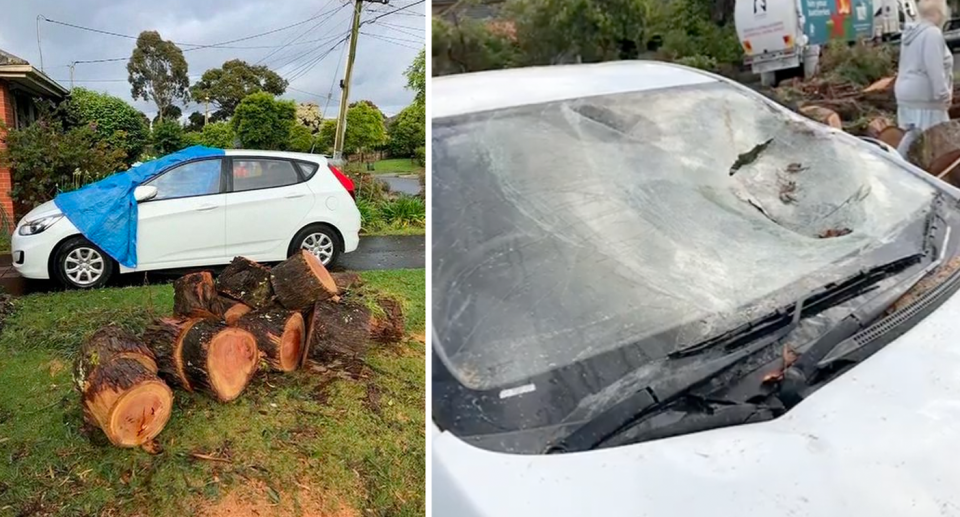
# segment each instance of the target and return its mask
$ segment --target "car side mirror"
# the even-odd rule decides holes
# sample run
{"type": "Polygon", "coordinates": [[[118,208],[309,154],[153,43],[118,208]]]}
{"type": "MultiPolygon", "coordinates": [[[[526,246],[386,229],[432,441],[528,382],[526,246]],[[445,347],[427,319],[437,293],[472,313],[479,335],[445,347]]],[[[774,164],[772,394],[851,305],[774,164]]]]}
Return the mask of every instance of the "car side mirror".
{"type": "Polygon", "coordinates": [[[158,193],[158,189],[153,186],[140,186],[135,189],[134,194],[135,200],[138,202],[142,202],[147,201],[156,197],[158,193]]]}

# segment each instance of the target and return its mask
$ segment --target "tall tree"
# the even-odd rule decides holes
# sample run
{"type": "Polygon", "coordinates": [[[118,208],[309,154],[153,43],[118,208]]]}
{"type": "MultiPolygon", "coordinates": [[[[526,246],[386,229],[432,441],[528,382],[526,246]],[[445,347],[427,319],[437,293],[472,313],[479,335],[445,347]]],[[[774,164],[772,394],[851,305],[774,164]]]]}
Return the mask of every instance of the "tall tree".
{"type": "Polygon", "coordinates": [[[344,150],[350,152],[358,152],[362,155],[364,151],[374,148],[386,142],[386,132],[383,115],[377,107],[370,101],[358,101],[349,108],[347,114],[347,123],[344,141],[344,150]]]}
{"type": "Polygon", "coordinates": [[[275,99],[271,94],[264,92],[258,92],[245,97],[237,107],[231,122],[237,136],[244,147],[249,149],[282,150],[288,144],[291,128],[295,124],[296,108],[294,101],[284,101],[275,99]]]}
{"type": "Polygon", "coordinates": [[[202,103],[207,97],[217,109],[215,116],[218,121],[232,116],[239,103],[247,96],[253,93],[264,91],[274,95],[282,95],[286,90],[288,82],[270,69],[263,65],[255,66],[238,59],[225,62],[220,68],[213,68],[205,71],[200,80],[190,89],[195,100],[202,103]]]}
{"type": "Polygon", "coordinates": [[[412,63],[404,73],[408,81],[407,88],[416,92],[414,102],[418,104],[424,104],[425,100],[425,50],[421,50],[412,63]]]}
{"type": "Polygon", "coordinates": [[[173,42],[163,40],[157,31],[145,31],[140,33],[135,48],[127,65],[128,79],[131,85],[131,93],[134,99],[141,99],[155,102],[162,121],[164,112],[178,99],[184,102],[189,100],[188,66],[182,52],[173,42]]]}
{"type": "Polygon", "coordinates": [[[178,122],[181,116],[182,116],[182,112],[181,108],[175,105],[169,105],[154,117],[154,123],[161,121],[165,119],[169,121],[178,122]]]}

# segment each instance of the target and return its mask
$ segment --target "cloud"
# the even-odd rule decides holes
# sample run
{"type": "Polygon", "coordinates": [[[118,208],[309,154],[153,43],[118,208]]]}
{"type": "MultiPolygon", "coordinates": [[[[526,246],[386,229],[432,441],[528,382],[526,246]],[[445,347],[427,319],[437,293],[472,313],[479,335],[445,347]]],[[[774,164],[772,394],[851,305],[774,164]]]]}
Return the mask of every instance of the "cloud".
{"type": "MultiPolygon", "coordinates": [[[[316,19],[282,31],[230,44],[233,48],[208,48],[185,51],[192,83],[206,70],[236,58],[252,63],[260,61],[292,81],[284,98],[326,106],[328,93],[333,95],[325,115],[332,116],[338,110],[339,80],[344,74],[347,42],[334,46],[349,30],[353,6],[338,0],[315,2],[280,2],[265,0],[171,0],[146,2],[142,0],[79,0],[75,2],[0,0],[0,48],[23,58],[40,69],[40,53],[37,46],[37,14],[53,20],[134,36],[145,30],[157,30],[164,39],[201,45],[233,40],[283,27],[319,15],[316,19]]],[[[367,99],[375,103],[390,116],[412,102],[413,92],[405,89],[406,79],[402,74],[424,44],[426,19],[424,3],[364,25],[359,39],[350,100],[367,99]]],[[[43,68],[47,74],[69,88],[71,61],[129,57],[136,41],[40,21],[43,68]]],[[[152,117],[157,109],[151,102],[132,100],[124,61],[101,63],[78,63],[74,69],[74,84],[121,97],[152,117]]],[[[363,20],[369,20],[386,11],[411,4],[416,0],[395,0],[388,6],[372,3],[364,4],[363,20]]],[[[183,112],[202,111],[202,105],[191,103],[183,112]]]]}

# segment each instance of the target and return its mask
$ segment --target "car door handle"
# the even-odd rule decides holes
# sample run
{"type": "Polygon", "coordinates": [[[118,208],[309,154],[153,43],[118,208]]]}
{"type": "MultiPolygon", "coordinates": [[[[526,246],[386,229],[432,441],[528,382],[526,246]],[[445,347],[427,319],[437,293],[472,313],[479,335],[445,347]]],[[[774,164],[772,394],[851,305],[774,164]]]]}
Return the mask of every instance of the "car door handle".
{"type": "Polygon", "coordinates": [[[205,205],[196,209],[196,211],[207,211],[212,210],[217,208],[217,205],[205,205]]]}
{"type": "Polygon", "coordinates": [[[285,196],[286,198],[290,199],[303,197],[306,194],[300,193],[292,193],[285,196]]]}

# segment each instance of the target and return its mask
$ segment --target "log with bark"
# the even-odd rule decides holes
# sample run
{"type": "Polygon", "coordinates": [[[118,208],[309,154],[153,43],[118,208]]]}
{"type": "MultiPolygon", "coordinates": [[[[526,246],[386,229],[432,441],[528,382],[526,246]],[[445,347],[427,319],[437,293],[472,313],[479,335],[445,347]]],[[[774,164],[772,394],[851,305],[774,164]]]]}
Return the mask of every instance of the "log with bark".
{"type": "Polygon", "coordinates": [[[235,257],[232,261],[217,278],[217,288],[222,294],[239,301],[253,308],[260,308],[270,305],[273,300],[273,291],[270,270],[266,267],[243,257],[235,257]]]}
{"type": "Polygon", "coordinates": [[[311,312],[302,363],[310,359],[321,363],[325,363],[336,359],[353,359],[363,356],[367,349],[372,323],[371,310],[361,302],[349,299],[340,303],[329,300],[324,300],[315,303],[311,312]]]}
{"type": "MultiPolygon", "coordinates": [[[[938,175],[953,163],[960,157],[960,120],[943,122],[924,131],[911,143],[906,158],[915,165],[934,175],[938,175]]],[[[960,169],[956,168],[943,179],[954,185],[960,185],[960,169]]]]}
{"type": "Polygon", "coordinates": [[[307,309],[316,302],[337,297],[339,291],[333,278],[317,257],[305,250],[301,250],[290,258],[273,268],[271,280],[277,299],[283,307],[292,310],[302,310],[307,309]]]}
{"type": "Polygon", "coordinates": [[[223,320],[229,325],[234,325],[239,318],[253,310],[251,307],[243,303],[224,296],[219,296],[211,302],[211,312],[223,320]]]}
{"type": "Polygon", "coordinates": [[[334,280],[335,284],[340,292],[348,291],[355,287],[359,287],[363,285],[363,281],[358,273],[347,271],[342,272],[331,272],[330,274],[334,280]]]}
{"type": "Polygon", "coordinates": [[[801,114],[818,122],[840,129],[842,128],[842,122],[840,116],[833,110],[822,106],[814,105],[807,105],[800,108],[799,110],[801,114]]]}
{"type": "Polygon", "coordinates": [[[174,314],[181,317],[206,317],[213,312],[211,304],[217,297],[216,287],[211,272],[203,271],[182,276],[174,282],[174,314]]]}
{"type": "Polygon", "coordinates": [[[256,371],[259,363],[259,355],[255,337],[245,330],[228,326],[224,323],[207,319],[179,320],[165,317],[149,325],[144,335],[144,340],[156,356],[161,374],[170,381],[190,391],[205,392],[223,403],[233,400],[244,390],[256,371]]]}
{"type": "Polygon", "coordinates": [[[281,371],[293,371],[300,365],[306,331],[303,316],[297,311],[281,310],[274,309],[251,312],[236,320],[236,327],[250,332],[256,339],[257,345],[266,362],[271,368],[281,371]]]}
{"type": "Polygon", "coordinates": [[[84,418],[88,423],[98,426],[113,444],[122,447],[140,446],[153,440],[162,430],[168,421],[172,410],[173,392],[157,375],[157,365],[151,351],[132,334],[117,327],[109,326],[99,330],[83,343],[74,366],[75,385],[81,396],[84,418]]]}

